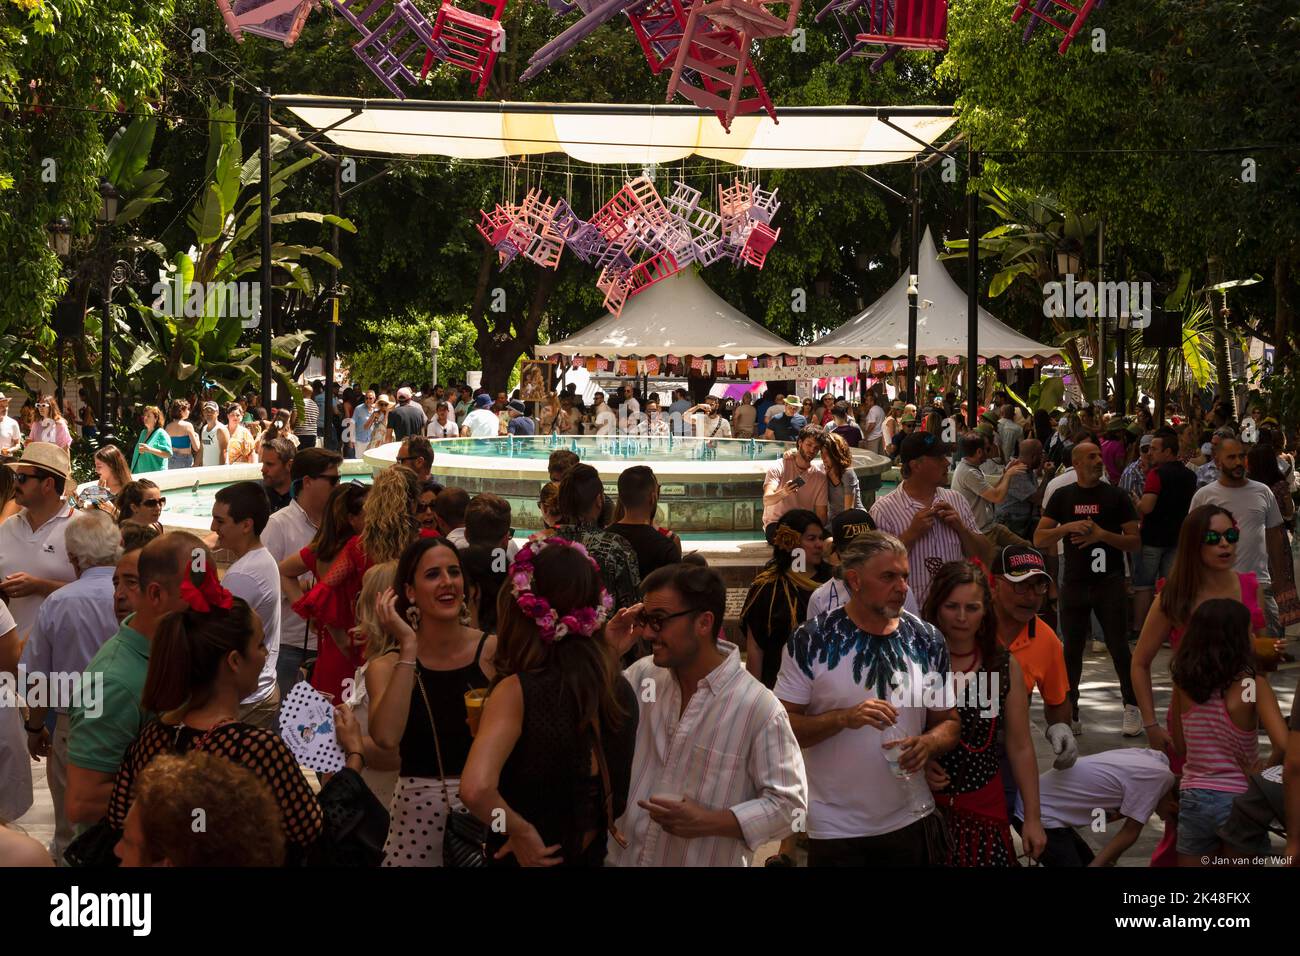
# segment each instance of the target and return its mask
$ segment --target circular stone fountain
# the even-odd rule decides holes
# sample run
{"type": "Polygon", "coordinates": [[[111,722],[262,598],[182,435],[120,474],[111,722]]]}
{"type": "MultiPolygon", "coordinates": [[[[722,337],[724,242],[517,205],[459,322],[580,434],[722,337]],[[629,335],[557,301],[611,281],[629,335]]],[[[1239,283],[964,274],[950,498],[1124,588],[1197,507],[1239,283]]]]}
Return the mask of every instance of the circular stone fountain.
{"type": "MultiPolygon", "coordinates": [[[[540,436],[530,437],[507,436],[483,439],[464,438],[435,441],[432,475],[445,485],[462,488],[472,496],[487,491],[508,500],[516,528],[541,529],[542,521],[536,498],[548,476],[548,457],[555,450],[569,450],[599,472],[609,496],[617,496],[617,478],[624,469],[637,465],[649,466],[660,482],[660,504],[657,520],[683,535],[708,539],[762,540],[762,486],[765,473],[790,446],[779,442],[739,439],[540,436]]],[[[881,455],[854,449],[853,454],[865,504],[869,507],[890,460],[881,455]]],[[[393,443],[365,452],[365,460],[375,471],[394,465],[400,443],[393,443]]]]}

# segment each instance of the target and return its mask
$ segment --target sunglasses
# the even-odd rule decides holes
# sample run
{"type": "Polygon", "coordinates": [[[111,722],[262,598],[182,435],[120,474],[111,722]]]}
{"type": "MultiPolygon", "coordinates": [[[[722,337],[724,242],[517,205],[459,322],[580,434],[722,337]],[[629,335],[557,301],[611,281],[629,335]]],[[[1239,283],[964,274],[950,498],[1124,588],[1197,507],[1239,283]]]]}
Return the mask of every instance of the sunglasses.
{"type": "Polygon", "coordinates": [[[39,480],[44,476],[29,473],[15,472],[14,475],[16,483],[20,485],[24,484],[29,480],[39,480]]]}
{"type": "Polygon", "coordinates": [[[140,503],[142,507],[155,507],[162,509],[166,503],[166,497],[161,497],[157,499],[145,500],[140,503]]]}
{"type": "Polygon", "coordinates": [[[399,463],[404,464],[422,459],[422,456],[406,456],[404,457],[400,456],[395,459],[399,463]]]}
{"type": "Polygon", "coordinates": [[[646,614],[642,612],[637,615],[636,620],[637,625],[645,628],[655,634],[661,633],[664,626],[668,621],[684,615],[698,613],[695,609],[688,609],[665,615],[646,614]]]}
{"type": "Polygon", "coordinates": [[[1240,535],[1240,530],[1235,526],[1224,532],[1209,530],[1205,533],[1204,540],[1204,544],[1209,545],[1217,545],[1222,540],[1226,540],[1227,543],[1235,545],[1239,541],[1240,535]]]}
{"type": "Polygon", "coordinates": [[[422,513],[428,511],[430,512],[434,511],[435,506],[434,502],[430,502],[426,503],[416,503],[416,513],[422,513]]]}
{"type": "Polygon", "coordinates": [[[1047,594],[1049,587],[1049,582],[1040,578],[1017,582],[1009,582],[1015,593],[1020,594],[1031,593],[1042,594],[1047,594]]]}
{"type": "Polygon", "coordinates": [[[336,486],[340,480],[340,476],[336,474],[334,475],[306,476],[306,477],[326,481],[332,486],[336,486]]]}

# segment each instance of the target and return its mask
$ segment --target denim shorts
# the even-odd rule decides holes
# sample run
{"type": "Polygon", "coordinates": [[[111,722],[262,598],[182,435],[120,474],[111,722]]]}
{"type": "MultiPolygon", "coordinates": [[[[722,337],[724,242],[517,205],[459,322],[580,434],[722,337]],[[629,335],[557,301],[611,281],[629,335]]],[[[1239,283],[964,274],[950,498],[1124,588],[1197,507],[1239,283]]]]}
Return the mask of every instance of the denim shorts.
{"type": "Polygon", "coordinates": [[[1181,790],[1179,802],[1177,840],[1177,853],[1187,855],[1217,854],[1222,842],[1217,830],[1228,821],[1237,793],[1196,788],[1181,790]]]}
{"type": "Polygon", "coordinates": [[[167,469],[174,470],[186,468],[190,468],[194,466],[194,459],[193,455],[174,455],[168,460],[167,469]]]}
{"type": "Polygon", "coordinates": [[[1161,577],[1167,578],[1171,571],[1176,553],[1176,546],[1163,547],[1143,545],[1134,563],[1133,578],[1134,587],[1141,589],[1153,588],[1161,577]]]}

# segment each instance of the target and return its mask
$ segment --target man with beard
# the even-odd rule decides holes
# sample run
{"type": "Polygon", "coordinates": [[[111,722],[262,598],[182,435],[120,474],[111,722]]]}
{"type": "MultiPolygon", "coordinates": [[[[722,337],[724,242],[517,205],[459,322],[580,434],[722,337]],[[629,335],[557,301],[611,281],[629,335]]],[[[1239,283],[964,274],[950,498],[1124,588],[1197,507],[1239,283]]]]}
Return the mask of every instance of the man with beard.
{"type": "Polygon", "coordinates": [[[1074,446],[1071,457],[1078,481],[1057,491],[1044,511],[1034,535],[1034,546],[1045,549],[1064,541],[1063,586],[1060,591],[1060,618],[1064,637],[1074,733],[1080,733],[1079,694],[1084,647],[1091,630],[1091,615],[1096,613],[1119,680],[1124,709],[1122,734],[1131,737],[1142,734],[1142,722],[1130,678],[1131,654],[1127,638],[1127,589],[1123,552],[1136,552],[1141,546],[1138,517],[1129,494],[1101,480],[1105,466],[1100,448],[1089,441],[1074,446]]]}
{"type": "Polygon", "coordinates": [[[942,824],[933,807],[921,817],[914,787],[925,791],[923,772],[927,762],[957,746],[961,725],[950,693],[931,703],[897,695],[899,687],[920,688],[935,682],[950,688],[948,650],[939,630],[902,608],[908,591],[908,554],[902,542],[886,532],[868,531],[851,538],[840,550],[844,581],[850,593],[849,603],[801,624],[788,643],[774,692],[788,710],[795,735],[804,749],[809,786],[809,866],[909,866],[942,865],[946,857],[942,824]],[[896,725],[905,736],[901,741],[887,741],[882,732],[896,725]],[[897,749],[897,766],[906,779],[893,769],[885,748],[897,749]]]}
{"type": "Polygon", "coordinates": [[[1282,577],[1281,570],[1292,557],[1283,544],[1282,517],[1276,498],[1268,486],[1246,478],[1246,452],[1241,440],[1230,437],[1221,440],[1216,453],[1218,479],[1196,491],[1190,502],[1191,510],[1210,503],[1230,511],[1240,531],[1235,568],[1238,573],[1254,573],[1257,577],[1270,635],[1276,638],[1283,637],[1278,605],[1272,586],[1273,579],[1282,577]]]}

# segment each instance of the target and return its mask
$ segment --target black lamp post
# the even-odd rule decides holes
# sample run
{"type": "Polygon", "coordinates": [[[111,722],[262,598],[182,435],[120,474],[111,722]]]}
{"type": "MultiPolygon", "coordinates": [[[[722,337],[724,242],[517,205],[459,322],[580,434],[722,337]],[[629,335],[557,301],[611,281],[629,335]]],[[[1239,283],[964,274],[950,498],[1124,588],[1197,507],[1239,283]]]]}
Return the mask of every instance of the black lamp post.
{"type": "MultiPolygon", "coordinates": [[[[113,432],[113,409],[110,396],[111,328],[111,302],[115,286],[124,283],[134,271],[127,263],[120,261],[105,268],[104,277],[101,329],[101,378],[100,397],[102,412],[100,439],[101,448],[117,442],[113,432]]],[[[101,207],[97,220],[101,228],[101,243],[106,242],[107,231],[117,217],[119,195],[114,186],[106,179],[100,181],[101,207]]]]}

